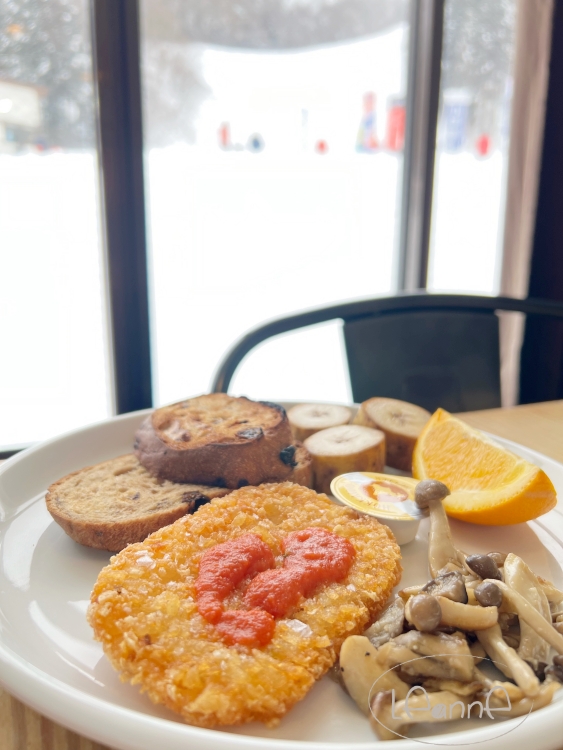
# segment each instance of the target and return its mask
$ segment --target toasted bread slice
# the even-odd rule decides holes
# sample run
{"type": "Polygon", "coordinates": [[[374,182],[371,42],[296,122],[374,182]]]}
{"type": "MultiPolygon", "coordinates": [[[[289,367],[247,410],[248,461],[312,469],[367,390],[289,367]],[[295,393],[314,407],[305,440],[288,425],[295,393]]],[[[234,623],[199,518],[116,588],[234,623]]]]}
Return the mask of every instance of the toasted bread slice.
{"type": "Polygon", "coordinates": [[[223,488],[185,484],[177,484],[151,476],[131,453],[73,472],[50,486],[46,498],[47,507],[54,519],[73,540],[86,546],[118,552],[131,543],[141,541],[154,531],[173,522],[182,516],[192,513],[213,498],[228,494],[229,490],[223,488]]]}
{"type": "Polygon", "coordinates": [[[302,443],[296,441],[295,461],[296,463],[290,476],[289,481],[309,488],[313,488],[313,459],[311,455],[302,443]]]}
{"type": "MultiPolygon", "coordinates": [[[[334,662],[346,637],[361,633],[378,616],[401,573],[399,548],[388,528],[371,518],[334,503],[311,490],[288,483],[243,488],[202,507],[196,514],[182,519],[117,555],[100,573],[92,593],[88,619],[109,660],[124,680],[140,686],[152,701],[178,712],[187,723],[202,727],[230,726],[258,720],[273,727],[296,702],[302,699],[334,662]],[[289,533],[317,526],[347,538],[355,550],[355,559],[344,581],[321,586],[284,617],[277,619],[271,643],[259,648],[226,645],[217,629],[198,613],[196,584],[201,556],[215,545],[235,539],[248,532],[257,534],[278,559],[282,556],[282,541],[289,533]]],[[[240,596],[234,592],[231,607],[244,607],[240,596]]]]}
{"type": "Polygon", "coordinates": [[[176,482],[190,482],[232,488],[290,479],[297,462],[289,423],[283,407],[265,402],[254,402],[244,397],[235,398],[219,392],[193,398],[155,410],[142,424],[136,434],[135,453],[142,465],[153,475],[176,482]]]}

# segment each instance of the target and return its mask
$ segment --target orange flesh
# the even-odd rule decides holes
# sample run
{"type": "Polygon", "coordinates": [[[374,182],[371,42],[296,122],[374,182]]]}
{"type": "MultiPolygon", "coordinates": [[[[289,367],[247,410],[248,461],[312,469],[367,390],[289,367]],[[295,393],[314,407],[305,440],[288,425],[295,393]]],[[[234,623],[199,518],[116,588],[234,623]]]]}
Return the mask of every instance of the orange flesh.
{"type": "Polygon", "coordinates": [[[424,445],[424,458],[428,475],[435,477],[447,477],[447,484],[452,492],[458,489],[475,490],[498,486],[512,481],[519,472],[520,467],[518,458],[509,452],[501,450],[497,447],[464,430],[458,422],[452,420],[437,423],[424,445]],[[468,467],[472,468],[469,476],[468,467]]]}

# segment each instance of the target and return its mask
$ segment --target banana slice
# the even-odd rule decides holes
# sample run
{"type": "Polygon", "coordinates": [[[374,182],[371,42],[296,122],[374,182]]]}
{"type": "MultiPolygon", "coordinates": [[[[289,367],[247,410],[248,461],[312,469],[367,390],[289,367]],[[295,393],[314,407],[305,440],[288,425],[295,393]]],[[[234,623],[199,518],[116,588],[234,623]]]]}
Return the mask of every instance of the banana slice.
{"type": "Polygon", "coordinates": [[[295,440],[303,441],[311,435],[321,430],[349,423],[352,416],[351,410],[343,406],[337,405],[311,404],[301,404],[291,408],[288,412],[288,417],[292,431],[295,440]]]}
{"type": "Polygon", "coordinates": [[[358,425],[341,425],[316,432],[304,441],[304,445],[312,456],[313,460],[314,487],[316,491],[329,493],[332,479],[341,474],[356,471],[382,472],[385,464],[385,436],[381,431],[358,425]]]}
{"type": "Polygon", "coordinates": [[[363,425],[381,430],[385,434],[387,447],[386,464],[391,467],[409,472],[412,470],[412,455],[417,438],[431,415],[428,411],[416,405],[396,399],[375,397],[362,403],[353,422],[359,425],[363,425]]]}

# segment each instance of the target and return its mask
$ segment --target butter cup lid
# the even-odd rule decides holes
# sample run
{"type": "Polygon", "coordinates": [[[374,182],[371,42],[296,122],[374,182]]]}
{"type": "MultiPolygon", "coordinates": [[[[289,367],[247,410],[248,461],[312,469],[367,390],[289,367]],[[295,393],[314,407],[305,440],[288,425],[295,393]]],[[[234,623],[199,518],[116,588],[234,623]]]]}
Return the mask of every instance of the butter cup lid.
{"type": "Polygon", "coordinates": [[[419,480],[407,477],[367,472],[352,472],[335,477],[331,484],[331,492],[339,501],[358,511],[385,521],[418,521],[428,515],[428,511],[418,507],[414,500],[414,490],[419,480]]]}

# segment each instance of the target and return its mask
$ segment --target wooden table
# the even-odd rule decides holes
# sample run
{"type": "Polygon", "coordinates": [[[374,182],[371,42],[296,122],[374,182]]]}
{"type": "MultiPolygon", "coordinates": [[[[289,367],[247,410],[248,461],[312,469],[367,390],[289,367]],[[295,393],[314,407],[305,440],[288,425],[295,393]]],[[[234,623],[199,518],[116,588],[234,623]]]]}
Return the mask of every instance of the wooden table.
{"type": "MultiPolygon", "coordinates": [[[[462,416],[471,425],[530,447],[563,463],[563,400],[503,409],[498,409],[467,413],[462,416]]],[[[73,733],[38,714],[0,689],[0,750],[105,750],[102,746],[73,733]]]]}

